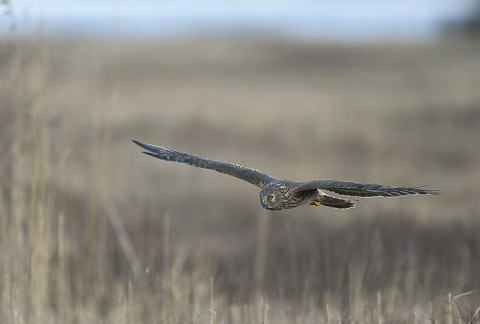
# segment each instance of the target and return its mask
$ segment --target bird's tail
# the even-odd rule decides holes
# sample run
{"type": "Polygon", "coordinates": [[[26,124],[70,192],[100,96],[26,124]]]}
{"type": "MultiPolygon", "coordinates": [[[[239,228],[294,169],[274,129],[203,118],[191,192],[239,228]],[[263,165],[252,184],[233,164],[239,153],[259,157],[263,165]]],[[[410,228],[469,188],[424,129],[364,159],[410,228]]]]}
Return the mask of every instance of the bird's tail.
{"type": "Polygon", "coordinates": [[[312,205],[319,206],[323,205],[324,206],[343,209],[356,207],[355,206],[356,202],[354,201],[338,198],[326,195],[320,195],[315,198],[310,204],[312,205]]]}

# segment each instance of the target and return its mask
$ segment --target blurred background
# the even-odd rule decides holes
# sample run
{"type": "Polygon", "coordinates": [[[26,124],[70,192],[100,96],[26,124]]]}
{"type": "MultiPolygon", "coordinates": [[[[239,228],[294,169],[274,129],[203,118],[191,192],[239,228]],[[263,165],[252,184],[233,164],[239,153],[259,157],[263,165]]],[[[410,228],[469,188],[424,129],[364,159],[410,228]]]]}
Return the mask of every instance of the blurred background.
{"type": "Polygon", "coordinates": [[[0,7],[0,262],[0,323],[90,323],[94,322],[211,323],[395,323],[406,322],[447,323],[480,323],[480,251],[478,189],[480,178],[480,51],[479,36],[480,2],[472,0],[375,1],[179,1],[174,3],[147,1],[2,1],[0,7]],[[348,211],[308,206],[276,212],[261,209],[257,188],[232,177],[184,165],[165,162],[142,155],[133,139],[262,170],[276,177],[296,180],[337,179],[405,186],[429,185],[445,195],[389,199],[365,199],[348,211]]]}

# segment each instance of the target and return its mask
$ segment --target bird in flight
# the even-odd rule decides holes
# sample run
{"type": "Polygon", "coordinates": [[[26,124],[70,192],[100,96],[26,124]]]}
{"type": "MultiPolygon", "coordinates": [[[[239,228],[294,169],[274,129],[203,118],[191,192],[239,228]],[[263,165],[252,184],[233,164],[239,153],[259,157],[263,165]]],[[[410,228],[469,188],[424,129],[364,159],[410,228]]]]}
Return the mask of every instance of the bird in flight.
{"type": "Polygon", "coordinates": [[[399,187],[376,184],[343,181],[337,180],[316,180],[301,182],[279,179],[273,177],[263,172],[236,164],[227,162],[213,160],[191,154],[133,140],[133,142],[146,150],[145,154],[163,160],[184,163],[196,167],[214,170],[218,172],[233,176],[250,183],[260,188],[260,201],[263,208],[270,210],[279,210],[292,208],[306,204],[318,206],[325,206],[342,209],[355,207],[356,201],[329,196],[321,190],[324,190],[342,195],[357,197],[400,197],[420,194],[429,195],[438,195],[441,191],[424,189],[423,187],[399,187]]]}

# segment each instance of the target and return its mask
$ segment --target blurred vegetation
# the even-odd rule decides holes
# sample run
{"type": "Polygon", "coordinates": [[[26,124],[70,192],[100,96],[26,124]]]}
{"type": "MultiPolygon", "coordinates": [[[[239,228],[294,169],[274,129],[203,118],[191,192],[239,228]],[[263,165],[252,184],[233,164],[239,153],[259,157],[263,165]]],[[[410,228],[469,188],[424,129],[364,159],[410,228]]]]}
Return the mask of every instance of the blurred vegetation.
{"type": "Polygon", "coordinates": [[[412,322],[443,323],[479,323],[480,253],[478,186],[480,178],[478,139],[480,132],[480,61],[478,44],[445,41],[437,44],[341,46],[263,40],[239,41],[206,39],[144,43],[140,42],[54,41],[35,37],[0,43],[0,260],[0,323],[102,322],[216,323],[395,323],[412,322]],[[280,212],[262,211],[255,186],[216,173],[144,157],[130,139],[137,139],[221,160],[232,161],[290,179],[332,178],[400,185],[431,185],[445,191],[445,196],[364,200],[355,209],[344,211],[309,206],[280,212]]]}
{"type": "Polygon", "coordinates": [[[480,1],[477,0],[472,2],[470,11],[464,18],[457,21],[451,22],[451,21],[444,24],[444,32],[448,37],[455,36],[464,36],[468,37],[472,41],[478,41],[480,38],[480,1]]]}

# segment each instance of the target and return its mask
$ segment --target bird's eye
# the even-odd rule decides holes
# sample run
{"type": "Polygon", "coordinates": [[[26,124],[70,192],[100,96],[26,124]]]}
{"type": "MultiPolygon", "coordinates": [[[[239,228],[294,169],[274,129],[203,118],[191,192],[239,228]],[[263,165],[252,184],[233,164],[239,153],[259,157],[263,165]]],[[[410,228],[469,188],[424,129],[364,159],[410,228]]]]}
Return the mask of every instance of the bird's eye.
{"type": "Polygon", "coordinates": [[[273,195],[269,195],[267,198],[269,200],[271,200],[275,197],[273,195]]]}

